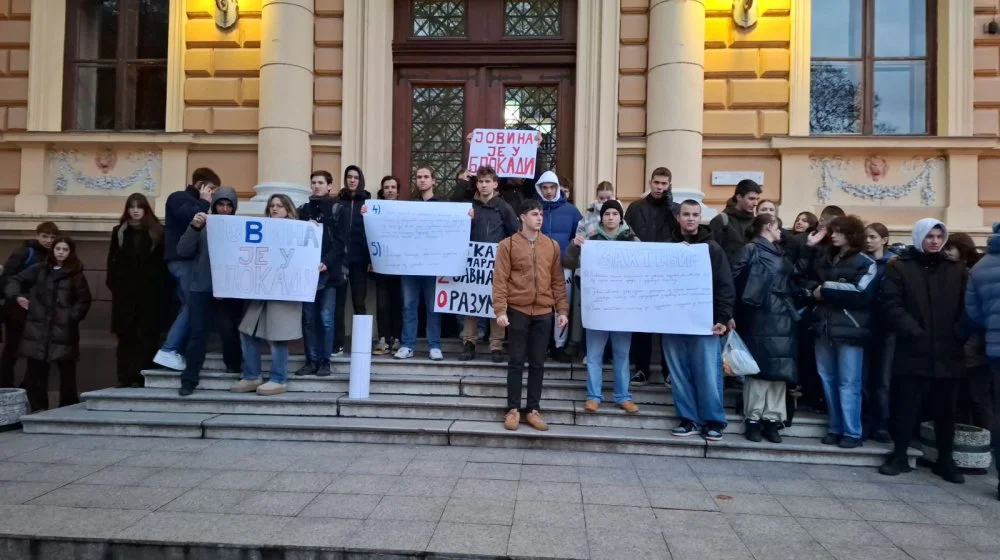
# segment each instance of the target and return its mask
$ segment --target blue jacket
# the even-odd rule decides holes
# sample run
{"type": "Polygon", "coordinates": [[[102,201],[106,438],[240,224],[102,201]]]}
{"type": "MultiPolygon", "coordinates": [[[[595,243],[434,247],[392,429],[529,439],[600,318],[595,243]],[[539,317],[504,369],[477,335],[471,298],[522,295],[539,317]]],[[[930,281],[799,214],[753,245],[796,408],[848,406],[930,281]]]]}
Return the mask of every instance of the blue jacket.
{"type": "Polygon", "coordinates": [[[556,241],[560,248],[561,258],[565,258],[567,250],[576,233],[577,227],[582,218],[581,214],[578,209],[567,201],[560,190],[555,201],[548,201],[543,199],[539,190],[537,197],[543,209],[543,218],[542,233],[556,241]]]}
{"type": "Polygon", "coordinates": [[[164,251],[164,257],[166,261],[181,260],[188,260],[177,254],[177,246],[180,239],[187,229],[196,214],[200,212],[208,213],[210,209],[210,203],[200,198],[199,190],[192,186],[188,186],[185,190],[172,193],[167,197],[165,216],[164,251]]]}
{"type": "Polygon", "coordinates": [[[970,320],[986,330],[986,355],[991,358],[1000,358],[1000,221],[993,225],[994,234],[989,237],[987,243],[987,254],[972,268],[967,286],[965,300],[965,310],[970,320]]]}

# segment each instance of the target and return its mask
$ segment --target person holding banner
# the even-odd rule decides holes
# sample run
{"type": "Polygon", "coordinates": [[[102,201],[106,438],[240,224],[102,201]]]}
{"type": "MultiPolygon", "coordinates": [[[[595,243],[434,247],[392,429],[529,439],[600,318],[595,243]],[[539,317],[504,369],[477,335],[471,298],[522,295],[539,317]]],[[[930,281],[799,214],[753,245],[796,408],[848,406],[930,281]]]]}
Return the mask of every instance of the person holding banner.
{"type": "MultiPolygon", "coordinates": [[[[569,202],[561,190],[558,176],[552,170],[542,173],[536,184],[536,192],[543,211],[542,233],[556,241],[560,248],[560,258],[565,257],[567,251],[576,235],[577,226],[583,218],[578,209],[569,202]]],[[[569,336],[569,328],[556,325],[553,332],[554,346],[552,357],[557,361],[567,363],[572,360],[565,349],[569,336]]],[[[562,272],[565,284],[564,288],[568,298],[572,298],[573,270],[565,267],[562,272]]]]}
{"type": "Polygon", "coordinates": [[[520,209],[521,231],[499,243],[495,264],[492,296],[497,325],[509,329],[509,351],[507,385],[507,412],[504,419],[504,428],[515,431],[519,426],[522,413],[526,413],[526,422],[535,429],[545,432],[548,428],[539,411],[543,380],[545,355],[548,337],[553,327],[553,308],[556,315],[555,326],[564,329],[568,323],[568,308],[559,245],[541,232],[544,217],[541,204],[534,200],[525,200],[520,209]],[[521,409],[522,376],[526,359],[529,365],[526,409],[521,409]]]}
{"type": "Polygon", "coordinates": [[[688,199],[681,203],[678,219],[681,237],[679,241],[688,244],[707,244],[712,267],[713,325],[711,334],[701,335],[663,334],[662,339],[664,361],[669,367],[675,404],[681,423],[670,432],[677,437],[685,437],[700,433],[706,441],[720,441],[727,422],[723,402],[723,382],[720,337],[736,326],[733,317],[735,292],[731,270],[723,249],[713,240],[711,231],[707,226],[701,225],[701,206],[697,201],[688,199]]]}
{"type": "MultiPolygon", "coordinates": [[[[179,257],[194,260],[189,293],[189,335],[185,355],[186,364],[181,376],[181,386],[178,392],[180,396],[190,396],[199,383],[201,369],[204,363],[208,332],[213,325],[222,337],[224,363],[228,373],[240,373],[242,358],[238,329],[243,302],[236,300],[216,300],[213,295],[212,273],[206,226],[207,214],[199,213],[194,216],[189,227],[180,238],[176,250],[179,257]]],[[[238,200],[235,190],[229,186],[217,188],[213,193],[211,210],[212,214],[235,215],[238,200]]]]}
{"type": "MultiPolygon", "coordinates": [[[[587,328],[586,332],[587,350],[587,358],[586,362],[588,374],[585,410],[593,413],[598,411],[602,398],[603,370],[603,359],[606,346],[610,338],[612,349],[614,377],[614,402],[621,408],[631,414],[638,413],[639,407],[633,402],[629,387],[629,350],[631,343],[631,332],[615,332],[587,328]]],[[[598,225],[596,233],[589,238],[593,240],[620,241],[640,241],[629,227],[622,222],[623,208],[617,200],[606,200],[600,210],[601,221],[598,225]]],[[[567,253],[564,264],[574,269],[580,268],[580,249],[588,239],[579,234],[567,253]]]]}
{"type": "MultiPolygon", "coordinates": [[[[375,274],[377,326],[379,338],[373,349],[373,355],[384,355],[393,352],[398,351],[401,337],[403,304],[400,283],[400,277],[396,275],[375,274]]],[[[399,190],[399,180],[392,176],[386,176],[382,178],[380,188],[377,194],[377,200],[398,200],[399,190]]]]}
{"type": "MultiPolygon", "coordinates": [[[[497,176],[492,167],[487,166],[477,169],[476,180],[477,192],[472,201],[474,214],[471,227],[471,241],[487,243],[498,243],[516,233],[520,227],[517,217],[511,207],[496,194],[497,176]]],[[[464,347],[459,359],[465,361],[474,359],[476,350],[476,341],[478,337],[478,317],[466,315],[462,335],[464,347]]],[[[489,344],[493,362],[498,363],[503,362],[502,351],[505,332],[503,327],[499,326],[494,318],[489,321],[490,325],[489,344]]]]}

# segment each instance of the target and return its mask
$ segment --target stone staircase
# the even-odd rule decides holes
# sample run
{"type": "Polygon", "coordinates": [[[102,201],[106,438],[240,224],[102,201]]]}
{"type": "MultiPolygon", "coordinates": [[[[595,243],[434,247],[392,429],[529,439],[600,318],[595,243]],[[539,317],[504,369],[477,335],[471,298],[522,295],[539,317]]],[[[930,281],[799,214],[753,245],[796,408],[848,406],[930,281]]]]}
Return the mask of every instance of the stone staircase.
{"type": "MultiPolygon", "coordinates": [[[[228,392],[238,375],[225,373],[220,354],[208,356],[197,392],[186,398],[178,397],[179,372],[159,369],[145,371],[145,389],[105,389],[82,394],[82,404],[22,417],[24,432],[35,433],[354,442],[508,447],[800,462],[805,463],[873,466],[880,464],[889,447],[870,442],[852,451],[819,444],[825,432],[825,417],[798,413],[792,426],[783,431],[783,444],[753,443],[744,440],[742,417],[735,408],[737,392],[727,391],[725,400],[730,423],[724,441],[707,443],[701,437],[677,438],[668,431],[678,423],[671,393],[661,382],[632,389],[641,411],[632,416],[606,402],[597,414],[583,411],[585,368],[579,364],[547,364],[542,410],[551,430],[539,433],[524,424],[517,432],[505,431],[500,423],[506,408],[506,364],[494,364],[484,357],[468,363],[454,360],[435,362],[422,358],[399,361],[386,357],[373,358],[370,399],[351,399],[347,397],[349,357],[334,360],[334,375],[326,377],[291,377],[286,394],[268,397],[228,392]]],[[[288,367],[293,372],[302,362],[302,356],[292,356],[288,367]]],[[[611,395],[610,371],[606,371],[605,396],[611,395]]]]}

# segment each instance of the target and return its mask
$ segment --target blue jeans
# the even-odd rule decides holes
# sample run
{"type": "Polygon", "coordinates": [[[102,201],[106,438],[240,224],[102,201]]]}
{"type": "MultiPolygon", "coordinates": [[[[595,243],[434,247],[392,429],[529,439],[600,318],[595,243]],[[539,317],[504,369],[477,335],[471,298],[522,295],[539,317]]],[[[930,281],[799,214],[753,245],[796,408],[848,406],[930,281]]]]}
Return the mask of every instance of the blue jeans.
{"type": "Polygon", "coordinates": [[[327,286],[317,291],[314,302],[304,302],[302,319],[305,353],[307,361],[317,363],[328,362],[333,349],[335,330],[336,302],[336,286],[327,286]]]}
{"type": "Polygon", "coordinates": [[[723,377],[721,365],[721,348],[720,337],[713,335],[686,335],[662,334],[661,344],[672,382],[672,391],[678,416],[700,427],[710,427],[722,431],[728,423],[723,405],[723,377]]]}
{"type": "Polygon", "coordinates": [[[441,315],[434,311],[434,300],[436,285],[436,277],[430,276],[404,276],[400,278],[403,298],[403,313],[402,346],[414,350],[417,339],[419,302],[423,300],[426,313],[426,335],[429,349],[441,349],[441,315]]]}
{"type": "Polygon", "coordinates": [[[861,410],[861,391],[864,360],[864,350],[862,346],[854,346],[832,342],[824,336],[819,336],[815,342],[816,362],[828,407],[828,425],[827,430],[829,434],[860,439],[862,435],[861,410]]]}
{"type": "Polygon", "coordinates": [[[193,269],[193,260],[175,260],[167,262],[167,268],[176,283],[176,293],[181,307],[168,333],[161,350],[172,352],[183,352],[185,348],[185,340],[187,336],[189,327],[189,291],[193,269]]]}
{"type": "Polygon", "coordinates": [[[630,374],[629,369],[629,353],[631,342],[631,333],[586,329],[586,336],[588,377],[587,382],[587,399],[602,402],[603,360],[605,345],[610,337],[612,347],[614,378],[613,400],[617,405],[633,399],[629,389],[630,374]]]}
{"type": "MultiPolygon", "coordinates": [[[[261,356],[257,344],[257,338],[241,332],[240,337],[243,355],[243,372],[242,379],[256,381],[261,379],[261,356]]],[[[287,380],[288,358],[289,354],[288,341],[269,341],[272,359],[269,377],[270,382],[285,384],[287,380]]]]}

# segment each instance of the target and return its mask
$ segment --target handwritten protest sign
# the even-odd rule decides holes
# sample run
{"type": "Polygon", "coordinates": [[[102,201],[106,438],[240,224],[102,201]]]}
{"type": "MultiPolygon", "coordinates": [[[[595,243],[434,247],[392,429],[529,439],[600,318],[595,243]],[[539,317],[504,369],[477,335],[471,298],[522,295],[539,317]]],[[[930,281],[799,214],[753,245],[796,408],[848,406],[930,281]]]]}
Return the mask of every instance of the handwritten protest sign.
{"type": "Polygon", "coordinates": [[[474,174],[479,167],[489,166],[493,168],[499,177],[535,178],[537,148],[541,141],[541,133],[531,130],[475,129],[472,134],[469,154],[468,167],[469,172],[474,174]]]}
{"type": "Polygon", "coordinates": [[[464,275],[451,277],[438,276],[435,296],[435,312],[446,313],[491,318],[495,317],[492,302],[492,290],[494,263],[497,247],[495,243],[469,242],[468,247],[467,269],[464,275]]]}
{"type": "Polygon", "coordinates": [[[206,227],[213,285],[213,295],[218,298],[273,300],[314,302],[318,282],[321,253],[322,227],[306,221],[254,217],[209,215],[206,227]]]}
{"type": "Polygon", "coordinates": [[[688,245],[677,243],[632,243],[590,240],[583,245],[581,254],[582,318],[584,327],[613,331],[708,335],[713,325],[713,286],[711,264],[707,244],[688,245]]]}
{"type": "Polygon", "coordinates": [[[396,201],[379,200],[366,202],[368,210],[363,219],[373,267],[376,272],[382,274],[424,276],[458,276],[465,273],[471,222],[469,215],[471,204],[467,203],[396,201]]]}

